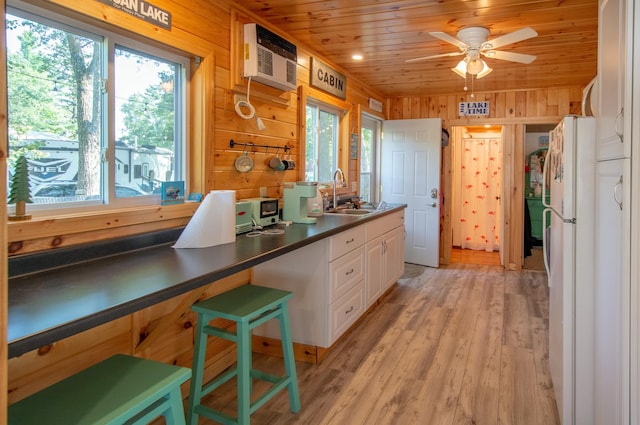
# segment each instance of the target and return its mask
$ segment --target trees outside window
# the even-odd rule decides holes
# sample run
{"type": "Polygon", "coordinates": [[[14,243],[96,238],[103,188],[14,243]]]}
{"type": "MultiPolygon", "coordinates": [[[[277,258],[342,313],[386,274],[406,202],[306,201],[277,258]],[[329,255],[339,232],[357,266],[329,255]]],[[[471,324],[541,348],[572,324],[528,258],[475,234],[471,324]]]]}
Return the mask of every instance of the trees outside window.
{"type": "Polygon", "coordinates": [[[117,204],[117,198],[143,197],[156,194],[162,181],[184,179],[184,154],[186,135],[186,80],[188,59],[149,45],[42,10],[27,12],[19,8],[9,7],[6,14],[8,90],[9,156],[9,181],[14,169],[16,159],[23,155],[27,158],[34,203],[59,204],[70,203],[117,204]],[[40,192],[60,196],[37,196],[40,192]]]}
{"type": "Polygon", "coordinates": [[[338,166],[339,124],[339,111],[322,104],[308,102],[306,109],[306,136],[305,181],[331,182],[333,179],[333,173],[338,166]]]}
{"type": "Polygon", "coordinates": [[[377,156],[378,142],[380,130],[380,121],[363,114],[361,118],[361,127],[360,148],[359,163],[360,167],[359,180],[359,193],[361,200],[369,202],[376,202],[378,197],[377,190],[378,186],[377,169],[377,156]]]}

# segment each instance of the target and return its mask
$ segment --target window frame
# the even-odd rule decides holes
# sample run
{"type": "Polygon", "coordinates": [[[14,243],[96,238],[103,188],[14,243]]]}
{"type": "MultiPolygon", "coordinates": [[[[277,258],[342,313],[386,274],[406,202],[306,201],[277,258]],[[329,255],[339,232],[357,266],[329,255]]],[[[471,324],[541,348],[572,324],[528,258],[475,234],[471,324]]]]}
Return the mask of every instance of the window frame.
{"type": "MultiPolygon", "coordinates": [[[[330,174],[334,172],[336,167],[339,167],[340,135],[340,121],[341,111],[335,107],[326,104],[311,98],[307,100],[305,108],[305,123],[306,121],[308,107],[312,107],[315,108],[317,121],[318,126],[320,121],[319,117],[322,112],[333,115],[335,118],[334,122],[335,126],[332,137],[335,139],[335,145],[332,154],[333,169],[330,174]]],[[[317,163],[315,167],[318,175],[317,181],[321,183],[327,183],[332,180],[320,181],[321,172],[320,171],[320,146],[321,142],[319,137],[320,133],[320,128],[315,128],[316,142],[316,150],[315,155],[317,163]]],[[[306,146],[307,142],[305,133],[305,155],[304,159],[305,179],[306,181],[306,146]]]]}
{"type": "Polygon", "coordinates": [[[379,154],[381,150],[382,126],[382,119],[372,115],[362,112],[360,116],[360,131],[358,163],[358,179],[359,195],[362,196],[361,177],[362,179],[362,130],[365,128],[372,130],[375,138],[372,142],[372,152],[370,178],[370,194],[371,198],[369,202],[375,203],[379,201],[380,195],[380,161],[379,154]]]}
{"type": "MultiPolygon", "coordinates": [[[[349,159],[348,154],[349,124],[353,105],[350,104],[312,87],[302,85],[298,87],[298,117],[300,124],[298,139],[300,150],[299,158],[306,158],[306,110],[307,102],[316,104],[321,103],[340,112],[338,119],[338,128],[337,159],[337,167],[342,169],[345,175],[345,180],[349,182],[349,159]]],[[[298,167],[298,180],[305,181],[305,163],[298,167]]],[[[320,184],[330,184],[333,182],[317,182],[320,184]]]]}
{"type": "MultiPolygon", "coordinates": [[[[148,57],[153,57],[178,64],[180,68],[175,83],[175,98],[181,106],[176,108],[174,135],[174,170],[178,176],[175,180],[184,180],[189,192],[189,163],[190,147],[188,142],[190,137],[190,93],[191,55],[178,49],[114,26],[98,22],[89,17],[72,13],[66,14],[58,8],[39,7],[16,0],[8,0],[5,13],[36,21],[63,30],[68,29],[75,33],[86,34],[91,38],[102,37],[103,49],[103,70],[105,91],[102,97],[103,116],[101,121],[102,177],[102,199],[96,200],[42,204],[29,204],[29,213],[35,216],[54,216],[71,212],[83,212],[106,211],[132,207],[140,207],[160,204],[160,194],[152,194],[120,198],[116,197],[115,126],[115,86],[114,53],[117,46],[148,57]]],[[[8,214],[15,212],[15,204],[7,205],[8,214]]]]}

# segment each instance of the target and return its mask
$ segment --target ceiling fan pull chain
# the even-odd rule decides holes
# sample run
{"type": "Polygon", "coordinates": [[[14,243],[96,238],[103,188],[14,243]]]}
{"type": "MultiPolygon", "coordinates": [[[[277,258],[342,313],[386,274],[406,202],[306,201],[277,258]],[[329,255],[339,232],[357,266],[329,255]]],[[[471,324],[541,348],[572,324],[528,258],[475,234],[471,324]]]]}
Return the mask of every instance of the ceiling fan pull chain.
{"type": "Polygon", "coordinates": [[[474,92],[474,75],[471,75],[471,85],[472,87],[471,92],[471,96],[469,97],[473,98],[475,97],[474,92]]]}

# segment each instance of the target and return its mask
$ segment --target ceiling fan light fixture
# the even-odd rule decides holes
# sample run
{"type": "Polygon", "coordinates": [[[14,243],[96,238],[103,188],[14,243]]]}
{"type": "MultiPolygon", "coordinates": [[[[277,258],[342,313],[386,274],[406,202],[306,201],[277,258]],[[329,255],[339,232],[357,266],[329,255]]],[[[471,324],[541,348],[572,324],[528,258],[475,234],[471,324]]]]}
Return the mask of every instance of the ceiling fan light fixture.
{"type": "Polygon", "coordinates": [[[478,79],[482,78],[492,72],[493,69],[491,68],[482,60],[483,67],[481,71],[476,75],[477,80],[478,79]]]}
{"type": "MultiPolygon", "coordinates": [[[[488,66],[482,59],[478,59],[480,60],[470,61],[468,65],[465,60],[461,60],[456,66],[455,68],[451,68],[451,70],[462,78],[466,78],[466,74],[474,75],[477,79],[481,78],[487,75],[492,72],[492,68],[488,67],[488,66]],[[481,66],[480,70],[474,73],[470,71],[472,65],[478,67],[476,66],[481,66]],[[472,63],[477,62],[474,64],[472,63]]],[[[474,71],[477,69],[473,69],[474,71]]]]}
{"type": "Polygon", "coordinates": [[[467,65],[467,73],[471,74],[472,75],[476,75],[483,70],[483,69],[485,65],[483,60],[479,59],[472,59],[467,65]]]}
{"type": "Polygon", "coordinates": [[[467,66],[465,60],[461,60],[454,68],[451,68],[452,71],[460,76],[460,77],[465,78],[467,70],[466,69],[467,66]]]}

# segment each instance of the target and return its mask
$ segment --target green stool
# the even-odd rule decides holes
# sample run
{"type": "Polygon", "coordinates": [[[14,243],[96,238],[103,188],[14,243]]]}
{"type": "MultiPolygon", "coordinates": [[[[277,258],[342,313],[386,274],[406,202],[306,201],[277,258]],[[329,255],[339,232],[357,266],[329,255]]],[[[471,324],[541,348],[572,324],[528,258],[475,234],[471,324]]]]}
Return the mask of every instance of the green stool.
{"type": "Polygon", "coordinates": [[[289,319],[287,301],[293,296],[291,292],[254,285],[244,285],[193,305],[192,309],[198,313],[193,362],[193,376],[191,383],[187,421],[188,425],[197,425],[198,414],[223,424],[249,425],[250,415],[282,389],[288,388],[291,412],[297,413],[300,408],[300,401],[289,319]],[[282,377],[265,373],[252,368],[251,330],[273,318],[279,319],[286,376],[282,377]],[[203,386],[203,376],[205,363],[207,339],[208,335],[223,338],[237,343],[237,367],[217,377],[207,384],[203,386]],[[235,418],[200,404],[202,397],[215,389],[237,375],[238,399],[238,417],[235,418]],[[274,385],[251,404],[250,398],[252,386],[251,377],[270,382],[274,385]],[[236,333],[210,326],[209,322],[217,317],[236,321],[236,333]]]}
{"type": "Polygon", "coordinates": [[[156,417],[164,416],[167,425],[181,425],[185,423],[180,385],[190,379],[191,371],[187,368],[175,366],[144,359],[119,354],[111,357],[22,400],[8,407],[8,425],[33,425],[37,424],[58,425],[103,424],[133,424],[138,425],[147,424],[156,417]]]}

